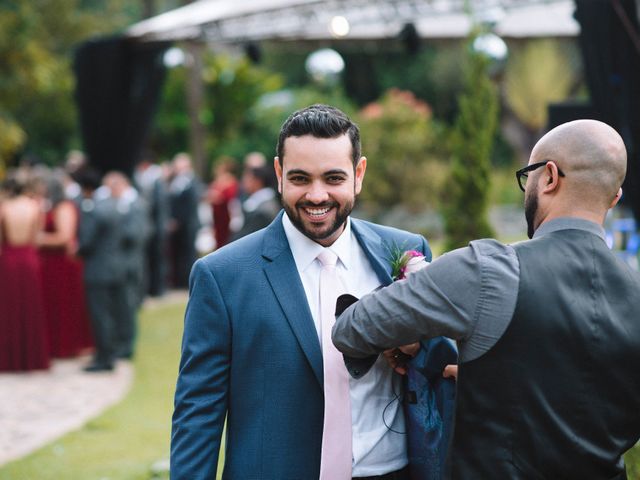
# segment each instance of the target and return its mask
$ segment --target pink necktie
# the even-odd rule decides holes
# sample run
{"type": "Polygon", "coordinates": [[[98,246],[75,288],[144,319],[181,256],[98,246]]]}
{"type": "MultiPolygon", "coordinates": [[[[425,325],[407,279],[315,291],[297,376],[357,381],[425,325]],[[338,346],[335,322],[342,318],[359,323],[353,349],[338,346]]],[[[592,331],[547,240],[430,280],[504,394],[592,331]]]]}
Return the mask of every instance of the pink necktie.
{"type": "Polygon", "coordinates": [[[336,349],[331,340],[331,329],[335,322],[335,313],[336,301],[340,291],[340,281],[335,270],[337,256],[326,248],[317,258],[322,264],[319,286],[320,290],[320,309],[324,380],[324,395],[325,403],[321,461],[320,480],[347,480],[352,478],[352,433],[351,410],[349,384],[349,375],[344,363],[342,354],[336,349]]]}

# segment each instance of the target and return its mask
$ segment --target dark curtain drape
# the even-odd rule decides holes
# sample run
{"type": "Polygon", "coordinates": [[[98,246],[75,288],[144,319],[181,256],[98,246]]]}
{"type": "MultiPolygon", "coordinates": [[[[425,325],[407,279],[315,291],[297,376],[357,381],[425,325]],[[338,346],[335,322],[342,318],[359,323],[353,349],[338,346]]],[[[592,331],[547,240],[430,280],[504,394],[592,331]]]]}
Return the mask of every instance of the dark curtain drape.
{"type": "Polygon", "coordinates": [[[76,92],[82,140],[91,165],[101,171],[119,170],[130,175],[139,160],[145,145],[159,97],[165,74],[163,54],[169,45],[165,43],[142,43],[122,37],[91,39],[80,45],[76,52],[74,66],[77,81],[76,92]]]}
{"type": "Polygon", "coordinates": [[[632,210],[636,219],[640,220],[640,36],[635,0],[575,0],[576,8],[575,17],[582,27],[579,39],[582,52],[586,78],[591,98],[592,106],[597,118],[613,126],[624,139],[628,153],[628,172],[623,189],[625,193],[623,200],[632,210]]]}

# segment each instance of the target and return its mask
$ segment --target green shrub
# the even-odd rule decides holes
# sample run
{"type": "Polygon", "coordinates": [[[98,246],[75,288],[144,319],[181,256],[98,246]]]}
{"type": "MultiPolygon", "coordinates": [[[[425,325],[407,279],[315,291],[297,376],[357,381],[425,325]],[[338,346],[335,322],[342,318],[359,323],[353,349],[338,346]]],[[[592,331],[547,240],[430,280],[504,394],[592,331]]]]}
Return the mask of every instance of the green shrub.
{"type": "Polygon", "coordinates": [[[498,112],[497,91],[488,74],[489,59],[469,47],[469,53],[464,90],[459,100],[459,111],[452,138],[452,155],[451,174],[447,186],[447,197],[443,210],[447,240],[447,250],[464,246],[472,239],[494,236],[488,220],[491,164],[490,158],[497,124],[498,112]]]}
{"type": "Polygon", "coordinates": [[[448,174],[448,168],[442,159],[442,136],[443,128],[432,118],[431,109],[426,103],[416,98],[411,92],[391,89],[379,101],[369,104],[360,111],[357,118],[361,130],[362,150],[368,161],[364,187],[361,196],[362,200],[370,206],[388,209],[398,205],[402,205],[414,211],[434,208],[439,200],[443,184],[448,174]]]}

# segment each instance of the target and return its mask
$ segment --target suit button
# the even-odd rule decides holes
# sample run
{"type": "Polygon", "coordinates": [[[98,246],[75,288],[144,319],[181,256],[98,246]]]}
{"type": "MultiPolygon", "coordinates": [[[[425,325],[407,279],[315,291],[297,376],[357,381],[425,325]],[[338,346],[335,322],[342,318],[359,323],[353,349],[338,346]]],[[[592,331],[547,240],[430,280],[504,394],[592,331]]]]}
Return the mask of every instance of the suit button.
{"type": "Polygon", "coordinates": [[[357,377],[358,376],[360,375],[360,371],[356,369],[357,370],[353,370],[353,375],[357,377]]]}

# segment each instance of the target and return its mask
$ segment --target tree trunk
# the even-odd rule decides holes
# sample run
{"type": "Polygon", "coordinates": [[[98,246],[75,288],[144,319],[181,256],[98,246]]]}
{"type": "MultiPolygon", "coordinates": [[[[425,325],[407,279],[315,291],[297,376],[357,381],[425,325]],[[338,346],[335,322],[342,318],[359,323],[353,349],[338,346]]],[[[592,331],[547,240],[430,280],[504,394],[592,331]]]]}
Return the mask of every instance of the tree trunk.
{"type": "Polygon", "coordinates": [[[194,169],[201,178],[205,178],[207,174],[206,168],[205,147],[205,130],[200,120],[200,116],[204,102],[204,85],[202,79],[202,72],[203,68],[202,57],[202,49],[205,47],[199,43],[190,43],[185,46],[189,54],[190,61],[187,66],[188,78],[186,88],[188,111],[190,122],[190,150],[193,161],[194,169]]]}
{"type": "Polygon", "coordinates": [[[143,5],[142,14],[143,18],[149,18],[155,15],[156,13],[156,0],[143,0],[143,5]]]}

